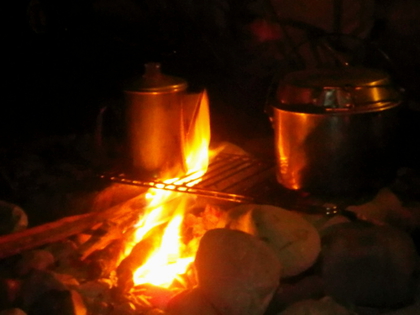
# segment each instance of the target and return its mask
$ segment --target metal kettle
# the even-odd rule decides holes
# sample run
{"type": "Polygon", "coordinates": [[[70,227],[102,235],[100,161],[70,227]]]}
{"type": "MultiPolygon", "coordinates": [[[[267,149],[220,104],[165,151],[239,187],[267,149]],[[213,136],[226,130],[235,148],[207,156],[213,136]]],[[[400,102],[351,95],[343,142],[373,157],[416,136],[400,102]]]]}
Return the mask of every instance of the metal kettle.
{"type": "Polygon", "coordinates": [[[128,152],[132,173],[143,178],[158,179],[166,179],[178,177],[184,174],[186,170],[185,159],[185,143],[189,126],[192,122],[189,114],[194,111],[194,107],[198,106],[196,101],[191,104],[191,98],[187,98],[187,92],[188,84],[184,79],[163,74],[159,63],[146,63],[145,72],[141,78],[133,82],[124,90],[125,102],[125,123],[128,152]]]}

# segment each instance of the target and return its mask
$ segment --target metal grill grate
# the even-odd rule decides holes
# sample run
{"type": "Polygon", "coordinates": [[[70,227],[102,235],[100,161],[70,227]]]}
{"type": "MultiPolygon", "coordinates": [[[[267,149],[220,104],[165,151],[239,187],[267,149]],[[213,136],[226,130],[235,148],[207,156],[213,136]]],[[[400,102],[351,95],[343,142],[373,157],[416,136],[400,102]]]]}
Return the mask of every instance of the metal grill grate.
{"type": "Polygon", "coordinates": [[[132,185],[175,191],[185,193],[195,194],[201,196],[239,203],[246,203],[253,202],[261,198],[266,194],[270,187],[270,183],[274,177],[274,161],[263,161],[247,156],[223,154],[219,154],[210,164],[206,173],[202,178],[200,182],[192,186],[194,180],[189,180],[190,176],[179,179],[176,183],[166,183],[162,181],[147,181],[133,178],[125,174],[101,174],[101,178],[115,182],[132,185]]]}

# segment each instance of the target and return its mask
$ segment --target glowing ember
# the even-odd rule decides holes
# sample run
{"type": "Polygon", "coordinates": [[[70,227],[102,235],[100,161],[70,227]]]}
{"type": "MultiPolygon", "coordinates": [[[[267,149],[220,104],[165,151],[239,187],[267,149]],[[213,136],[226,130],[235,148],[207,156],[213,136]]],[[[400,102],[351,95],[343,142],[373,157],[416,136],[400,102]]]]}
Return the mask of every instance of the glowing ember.
{"type": "MultiPolygon", "coordinates": [[[[147,261],[134,272],[133,281],[135,285],[147,283],[168,288],[178,276],[186,273],[196,254],[181,241],[181,230],[186,208],[187,198],[192,198],[176,192],[151,188],[146,195],[148,206],[144,215],[137,224],[137,228],[132,245],[140,241],[155,227],[166,224],[160,246],[148,257],[147,261]],[[172,201],[169,207],[167,201],[177,198],[176,203],[172,201]]],[[[209,111],[207,95],[203,93],[200,104],[194,112],[192,121],[188,130],[185,142],[187,174],[183,179],[176,178],[165,180],[166,184],[178,185],[188,181],[189,187],[199,182],[207,170],[209,159],[209,149],[210,136],[209,111]]],[[[132,247],[126,250],[131,251],[132,247]]]]}

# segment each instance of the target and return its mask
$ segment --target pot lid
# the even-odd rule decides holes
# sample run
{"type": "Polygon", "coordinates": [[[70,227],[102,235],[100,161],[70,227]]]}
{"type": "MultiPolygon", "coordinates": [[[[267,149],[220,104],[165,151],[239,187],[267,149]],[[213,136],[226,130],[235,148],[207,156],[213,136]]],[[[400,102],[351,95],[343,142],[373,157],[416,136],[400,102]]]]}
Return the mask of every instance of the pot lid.
{"type": "Polygon", "coordinates": [[[370,86],[383,85],[390,84],[390,78],[388,74],[380,70],[363,68],[352,68],[348,67],[346,68],[316,69],[293,72],[287,75],[284,80],[288,84],[295,85],[301,87],[342,87],[351,86],[355,87],[370,86]]]}
{"type": "Polygon", "coordinates": [[[186,90],[188,83],[184,79],[174,76],[166,75],[161,72],[161,63],[150,62],[145,64],[145,72],[141,78],[132,82],[126,90],[126,91],[143,92],[173,92],[186,90]]]}
{"type": "Polygon", "coordinates": [[[351,86],[355,87],[372,86],[383,85],[390,84],[390,79],[388,74],[380,70],[363,68],[344,67],[342,68],[314,69],[294,72],[287,75],[284,80],[287,84],[295,85],[301,87],[311,87],[315,88],[320,87],[344,87],[351,86]]]}
{"type": "Polygon", "coordinates": [[[276,98],[277,102],[274,106],[290,110],[308,112],[343,111],[356,111],[377,110],[381,108],[387,107],[392,103],[398,103],[401,99],[400,93],[392,83],[389,75],[385,72],[376,69],[349,67],[344,67],[340,68],[333,68],[315,69],[293,72],[286,75],[278,87],[276,93],[276,98]]]}

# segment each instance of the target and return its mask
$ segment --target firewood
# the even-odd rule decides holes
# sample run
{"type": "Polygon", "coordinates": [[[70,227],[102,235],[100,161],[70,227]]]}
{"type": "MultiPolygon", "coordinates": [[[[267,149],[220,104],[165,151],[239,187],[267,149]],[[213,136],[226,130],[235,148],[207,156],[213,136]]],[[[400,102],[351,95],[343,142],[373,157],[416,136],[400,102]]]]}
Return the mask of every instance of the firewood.
{"type": "Polygon", "coordinates": [[[119,220],[110,221],[108,220],[103,223],[99,228],[95,230],[91,238],[79,247],[78,252],[80,256],[81,260],[83,260],[90,255],[96,251],[101,250],[105,248],[114,241],[124,237],[124,233],[129,225],[133,226],[136,222],[138,217],[138,213],[132,212],[124,216],[124,219],[119,218],[119,220]]]}
{"type": "Polygon", "coordinates": [[[96,251],[87,257],[85,261],[87,265],[89,279],[97,279],[108,276],[112,270],[114,270],[119,264],[125,248],[125,242],[124,238],[120,238],[112,241],[107,247],[101,250],[96,251]]]}
{"type": "Polygon", "coordinates": [[[147,259],[152,252],[160,243],[163,230],[166,226],[166,224],[161,224],[163,225],[158,226],[153,229],[139,242],[134,246],[130,253],[119,265],[117,269],[118,284],[118,288],[121,293],[125,293],[133,287],[133,274],[137,268],[143,264],[147,259]]]}
{"type": "Polygon", "coordinates": [[[101,224],[107,220],[110,222],[117,221],[121,221],[126,215],[131,216],[133,211],[137,211],[141,214],[141,208],[143,205],[144,195],[133,198],[126,202],[112,207],[104,211],[99,212],[95,212],[72,216],[63,218],[59,220],[41,225],[22,231],[0,237],[0,259],[20,253],[25,250],[34,248],[61,240],[68,237],[85,231],[90,229],[97,224],[101,224]]]}

